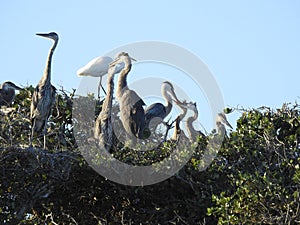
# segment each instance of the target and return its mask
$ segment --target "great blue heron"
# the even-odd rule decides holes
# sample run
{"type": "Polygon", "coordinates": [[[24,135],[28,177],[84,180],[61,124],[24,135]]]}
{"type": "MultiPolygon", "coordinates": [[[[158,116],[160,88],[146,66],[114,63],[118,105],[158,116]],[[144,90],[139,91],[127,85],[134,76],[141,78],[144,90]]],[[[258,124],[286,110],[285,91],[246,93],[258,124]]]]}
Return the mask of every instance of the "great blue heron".
{"type": "Polygon", "coordinates": [[[146,108],[145,113],[145,115],[146,127],[150,127],[149,126],[155,130],[157,126],[161,123],[170,112],[172,109],[172,105],[173,107],[172,101],[178,102],[179,101],[175,93],[173,85],[170,82],[166,81],[162,83],[161,92],[166,102],[166,106],[161,103],[155,103],[146,108]]]}
{"type": "Polygon", "coordinates": [[[116,70],[116,66],[112,66],[108,68],[107,89],[107,94],[102,106],[102,109],[96,120],[95,125],[95,130],[94,135],[95,139],[97,139],[101,150],[106,149],[104,150],[109,150],[112,144],[113,136],[113,130],[111,118],[112,102],[113,97],[114,81],[114,77],[116,70]]]}
{"type": "Polygon", "coordinates": [[[13,101],[15,97],[15,90],[21,90],[23,89],[17,86],[13,83],[9,81],[6,82],[2,83],[0,86],[0,107],[4,105],[9,106],[13,101]]]}
{"type": "Polygon", "coordinates": [[[120,119],[122,123],[125,130],[129,136],[134,137],[142,138],[145,126],[145,122],[143,105],[145,105],[144,101],[141,99],[135,91],[129,89],[127,83],[127,76],[131,69],[132,64],[131,62],[132,58],[126,52],[122,52],[118,54],[118,55],[115,61],[109,65],[115,65],[119,63],[124,63],[124,67],[121,71],[119,75],[117,88],[116,93],[116,98],[119,103],[120,107],[120,119]]]}
{"type": "MultiPolygon", "coordinates": [[[[106,93],[102,85],[102,77],[108,73],[109,68],[109,64],[113,62],[113,60],[111,57],[107,56],[101,56],[93,59],[84,66],[77,71],[77,75],[80,76],[85,76],[98,77],[100,78],[98,86],[98,98],[100,98],[100,89],[101,87],[105,94],[107,94],[106,93]]],[[[124,64],[122,63],[117,65],[116,66],[115,73],[119,73],[124,67],[124,64]]]]}
{"type": "Polygon", "coordinates": [[[187,102],[182,102],[178,104],[182,107],[184,107],[193,111],[194,113],[194,115],[187,118],[186,125],[186,127],[190,140],[194,142],[195,141],[196,141],[198,136],[201,135],[201,136],[205,136],[202,132],[194,129],[193,124],[194,121],[197,120],[198,116],[198,112],[196,104],[196,102],[191,102],[185,103],[187,102]]]}
{"type": "Polygon", "coordinates": [[[178,105],[180,108],[182,112],[177,116],[175,120],[175,124],[173,134],[171,138],[169,138],[173,141],[178,141],[180,137],[180,139],[182,139],[186,140],[187,138],[184,132],[180,127],[180,123],[185,116],[187,112],[187,108],[186,107],[182,107],[182,104],[187,104],[186,103],[185,100],[183,103],[178,105]]]}
{"type": "Polygon", "coordinates": [[[46,34],[37,34],[37,35],[54,40],[54,42],[49,52],[43,76],[40,80],[33,93],[31,105],[31,110],[32,132],[30,141],[30,145],[32,145],[32,141],[34,133],[43,131],[44,137],[44,148],[46,148],[46,129],[47,121],[51,113],[51,109],[55,101],[55,97],[56,89],[51,83],[51,64],[53,53],[57,45],[59,38],[55,32],[51,32],[46,34]]]}
{"type": "Polygon", "coordinates": [[[233,128],[227,120],[226,116],[222,111],[220,114],[219,112],[216,118],[217,133],[223,137],[226,133],[226,129],[224,125],[224,124],[231,128],[232,130],[233,128]]]}

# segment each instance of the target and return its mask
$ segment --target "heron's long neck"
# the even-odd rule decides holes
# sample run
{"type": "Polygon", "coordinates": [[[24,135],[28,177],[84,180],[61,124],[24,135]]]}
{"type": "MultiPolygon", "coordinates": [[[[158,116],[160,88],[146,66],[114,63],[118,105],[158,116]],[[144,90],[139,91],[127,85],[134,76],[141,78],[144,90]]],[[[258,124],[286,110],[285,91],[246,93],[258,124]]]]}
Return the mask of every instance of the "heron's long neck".
{"type": "Polygon", "coordinates": [[[199,132],[195,130],[192,123],[198,118],[198,112],[195,112],[194,110],[194,114],[193,116],[188,118],[186,124],[188,133],[190,138],[194,141],[196,141],[193,139],[195,139],[198,133],[199,132]]]}
{"type": "Polygon", "coordinates": [[[41,85],[51,85],[51,63],[53,54],[58,42],[58,40],[55,40],[54,43],[51,48],[48,54],[48,58],[47,59],[45,68],[43,77],[41,79],[39,83],[41,85]]]}
{"type": "Polygon", "coordinates": [[[108,74],[107,83],[107,94],[105,100],[104,100],[101,113],[105,112],[106,113],[110,114],[111,113],[112,105],[113,94],[114,86],[114,75],[115,73],[113,72],[108,74]]]}
{"type": "Polygon", "coordinates": [[[117,97],[119,97],[121,96],[123,91],[128,88],[127,85],[127,76],[131,69],[132,64],[131,64],[130,60],[127,60],[123,63],[125,64],[123,69],[121,70],[118,81],[117,92],[116,90],[117,94],[117,97]]]}
{"type": "Polygon", "coordinates": [[[166,101],[166,107],[165,105],[166,112],[166,116],[169,114],[172,109],[172,100],[169,94],[164,90],[163,91],[163,95],[166,101]]]}
{"type": "Polygon", "coordinates": [[[187,112],[187,110],[183,110],[181,114],[180,113],[176,119],[175,124],[175,126],[172,137],[171,139],[173,140],[177,140],[179,134],[181,130],[180,127],[180,123],[181,121],[185,116],[187,112]]]}

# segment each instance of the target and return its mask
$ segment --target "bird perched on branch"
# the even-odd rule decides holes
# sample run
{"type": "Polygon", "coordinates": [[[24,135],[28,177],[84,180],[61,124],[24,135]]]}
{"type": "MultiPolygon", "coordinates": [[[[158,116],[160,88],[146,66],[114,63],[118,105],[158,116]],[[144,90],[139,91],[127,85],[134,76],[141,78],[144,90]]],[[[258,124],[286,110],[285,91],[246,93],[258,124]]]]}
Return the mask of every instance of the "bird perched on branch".
{"type": "Polygon", "coordinates": [[[112,144],[113,138],[113,131],[111,115],[112,107],[113,94],[114,84],[114,77],[116,70],[116,65],[115,67],[114,65],[109,67],[108,71],[107,86],[107,94],[102,106],[102,109],[96,120],[95,125],[95,129],[94,136],[96,140],[97,138],[101,150],[106,149],[104,150],[109,150],[112,144]]]}
{"type": "Polygon", "coordinates": [[[217,133],[222,136],[224,136],[226,133],[226,129],[224,125],[224,124],[228,126],[229,128],[233,129],[233,128],[227,120],[225,113],[221,112],[220,114],[219,112],[216,118],[217,133]]]}
{"type": "Polygon", "coordinates": [[[196,141],[198,136],[201,135],[201,136],[205,136],[201,131],[195,130],[195,128],[193,126],[193,122],[197,120],[198,116],[198,112],[196,104],[196,102],[187,102],[189,103],[183,102],[182,102],[178,104],[182,107],[184,107],[193,111],[194,113],[194,115],[187,118],[186,124],[186,128],[190,139],[193,143],[194,142],[196,141]]]}
{"type": "Polygon", "coordinates": [[[13,101],[15,97],[15,90],[23,90],[23,89],[17,86],[13,83],[9,81],[7,81],[0,85],[0,107],[4,105],[7,106],[9,106],[13,101]]]}
{"type": "Polygon", "coordinates": [[[36,34],[36,35],[47,38],[52,39],[54,42],[52,46],[49,51],[43,76],[40,80],[33,93],[30,111],[31,111],[32,131],[30,142],[31,146],[34,133],[43,132],[44,138],[44,148],[46,148],[46,127],[49,116],[50,116],[52,107],[55,102],[56,89],[51,83],[51,67],[52,57],[55,49],[58,43],[59,38],[57,33],[53,32],[43,34],[36,34]]]}
{"type": "MultiPolygon", "coordinates": [[[[108,72],[110,63],[114,62],[113,61],[113,59],[111,57],[107,56],[101,56],[93,59],[84,66],[78,70],[77,71],[77,75],[80,76],[85,76],[98,77],[100,78],[98,86],[98,97],[100,100],[100,89],[101,87],[105,94],[107,94],[106,93],[102,85],[102,77],[106,75],[108,72]]],[[[120,63],[115,66],[115,74],[120,72],[124,67],[124,63],[120,63]]]]}
{"type": "MultiPolygon", "coordinates": [[[[124,67],[121,71],[119,75],[117,88],[116,93],[116,98],[119,103],[120,107],[120,119],[127,134],[132,137],[138,138],[142,138],[145,125],[145,118],[143,105],[145,105],[144,101],[140,98],[136,92],[130,89],[127,84],[127,77],[131,69],[132,64],[131,60],[136,61],[127,54],[129,53],[122,52],[118,54],[118,55],[115,61],[109,65],[113,66],[119,63],[124,63],[124,67]]],[[[131,139],[134,140],[136,139],[131,139]]]]}
{"type": "Polygon", "coordinates": [[[162,83],[161,91],[162,95],[165,99],[166,105],[164,105],[161,103],[155,103],[146,108],[145,113],[145,117],[146,127],[149,127],[150,124],[150,129],[156,130],[157,126],[162,122],[171,111],[173,106],[172,101],[178,102],[179,101],[175,93],[173,85],[170,82],[166,81],[162,83]]]}

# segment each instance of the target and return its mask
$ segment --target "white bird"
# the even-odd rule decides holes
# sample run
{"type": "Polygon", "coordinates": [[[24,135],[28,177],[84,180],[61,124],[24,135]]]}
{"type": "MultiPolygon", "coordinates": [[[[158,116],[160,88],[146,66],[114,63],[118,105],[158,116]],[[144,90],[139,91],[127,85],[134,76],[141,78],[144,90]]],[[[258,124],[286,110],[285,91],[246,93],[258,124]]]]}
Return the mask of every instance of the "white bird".
{"type": "MultiPolygon", "coordinates": [[[[100,78],[98,88],[98,98],[100,98],[100,86],[106,95],[106,93],[102,85],[102,77],[106,75],[108,72],[109,66],[113,61],[114,60],[110,57],[108,56],[101,56],[93,59],[84,66],[78,70],[77,71],[77,75],[80,76],[85,76],[98,77],[100,78]]],[[[117,65],[116,66],[115,74],[119,73],[124,67],[124,63],[121,63],[117,65]]]]}

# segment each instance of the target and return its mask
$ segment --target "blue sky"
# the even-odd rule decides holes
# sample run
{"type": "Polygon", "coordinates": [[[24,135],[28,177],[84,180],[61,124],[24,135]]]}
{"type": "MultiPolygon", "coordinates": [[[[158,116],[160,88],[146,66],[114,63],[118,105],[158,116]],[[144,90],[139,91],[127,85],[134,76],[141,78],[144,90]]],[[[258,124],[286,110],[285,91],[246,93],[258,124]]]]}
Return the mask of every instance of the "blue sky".
{"type": "MultiPolygon", "coordinates": [[[[60,36],[59,44],[54,54],[52,72],[52,82],[55,86],[63,85],[65,89],[70,90],[79,86],[81,78],[76,76],[76,71],[94,57],[100,56],[117,47],[138,41],[153,40],[166,42],[178,45],[194,53],[205,63],[213,74],[222,92],[224,100],[226,106],[241,106],[248,108],[263,106],[279,107],[285,102],[292,102],[299,100],[298,96],[300,51],[300,1],[259,0],[237,1],[156,1],[99,1],[37,1],[29,0],[27,1],[4,1],[0,3],[0,25],[1,29],[0,42],[0,52],[1,78],[0,82],[10,80],[19,85],[37,84],[43,73],[47,53],[52,43],[34,34],[38,32],[45,32],[56,31],[60,36]]],[[[144,74],[157,74],[161,73],[172,81],[172,70],[159,67],[154,67],[152,72],[150,66],[145,66],[144,74]]],[[[200,115],[206,114],[206,104],[198,97],[204,94],[189,90],[191,96],[200,107],[200,115]]],[[[182,89],[189,89],[183,78],[182,89]]],[[[234,116],[229,115],[229,120],[234,124],[234,116]]],[[[133,74],[130,81],[135,79],[133,74]]]]}

